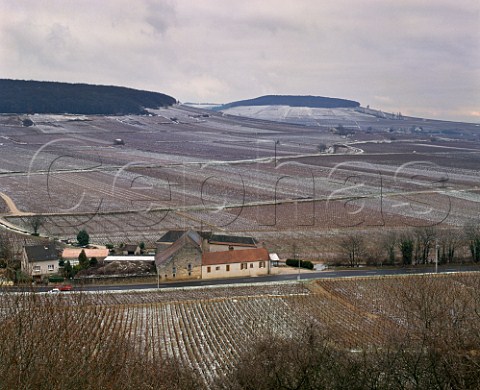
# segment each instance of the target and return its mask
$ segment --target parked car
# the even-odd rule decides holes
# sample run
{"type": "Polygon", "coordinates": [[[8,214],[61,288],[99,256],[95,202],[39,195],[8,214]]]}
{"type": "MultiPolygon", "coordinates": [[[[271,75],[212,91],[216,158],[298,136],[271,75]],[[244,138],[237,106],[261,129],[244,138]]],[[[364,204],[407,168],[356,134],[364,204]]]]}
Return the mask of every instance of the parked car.
{"type": "Polygon", "coordinates": [[[71,291],[73,289],[72,285],[58,285],[54,287],[60,291],[71,291]]]}
{"type": "Polygon", "coordinates": [[[62,292],[57,288],[54,288],[48,291],[49,294],[54,294],[62,292]]]}

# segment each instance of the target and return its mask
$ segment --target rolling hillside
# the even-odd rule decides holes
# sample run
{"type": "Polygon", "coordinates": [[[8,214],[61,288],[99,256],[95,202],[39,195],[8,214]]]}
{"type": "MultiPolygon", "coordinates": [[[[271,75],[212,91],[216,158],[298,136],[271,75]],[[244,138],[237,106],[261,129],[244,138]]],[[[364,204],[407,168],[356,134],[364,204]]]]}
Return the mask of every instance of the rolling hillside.
{"type": "Polygon", "coordinates": [[[235,107],[248,106],[270,106],[275,105],[295,107],[328,108],[353,108],[361,106],[359,102],[344,99],[323,97],[319,96],[302,96],[280,95],[267,95],[261,97],[228,103],[214,108],[215,110],[220,111],[235,107]]]}
{"type": "Polygon", "coordinates": [[[25,81],[19,80],[0,79],[0,113],[40,113],[59,114],[63,113],[82,114],[101,114],[106,115],[129,114],[144,114],[147,107],[153,109],[176,104],[176,98],[160,93],[132,89],[123,87],[80,84],[74,84],[55,82],[25,81]]]}

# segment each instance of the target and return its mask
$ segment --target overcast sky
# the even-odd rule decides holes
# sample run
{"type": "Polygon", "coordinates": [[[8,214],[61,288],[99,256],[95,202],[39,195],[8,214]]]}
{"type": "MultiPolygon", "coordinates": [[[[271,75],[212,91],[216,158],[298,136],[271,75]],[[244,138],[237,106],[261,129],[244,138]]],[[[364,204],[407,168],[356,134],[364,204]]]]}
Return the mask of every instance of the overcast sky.
{"type": "Polygon", "coordinates": [[[118,85],[167,93],[183,102],[227,102],[270,94],[293,94],[327,96],[357,100],[363,105],[404,114],[442,119],[480,122],[480,2],[476,0],[241,0],[73,0],[0,0],[0,78],[43,80],[118,85]]]}

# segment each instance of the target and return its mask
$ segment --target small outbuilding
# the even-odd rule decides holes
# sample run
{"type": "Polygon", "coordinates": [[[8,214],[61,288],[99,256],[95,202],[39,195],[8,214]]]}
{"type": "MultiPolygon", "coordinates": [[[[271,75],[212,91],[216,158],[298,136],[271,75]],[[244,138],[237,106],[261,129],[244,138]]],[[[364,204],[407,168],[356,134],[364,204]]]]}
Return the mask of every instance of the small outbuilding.
{"type": "Polygon", "coordinates": [[[142,251],[139,245],[133,244],[127,244],[122,247],[122,254],[126,256],[133,256],[133,255],[137,256],[141,254],[143,252],[142,251]]]}

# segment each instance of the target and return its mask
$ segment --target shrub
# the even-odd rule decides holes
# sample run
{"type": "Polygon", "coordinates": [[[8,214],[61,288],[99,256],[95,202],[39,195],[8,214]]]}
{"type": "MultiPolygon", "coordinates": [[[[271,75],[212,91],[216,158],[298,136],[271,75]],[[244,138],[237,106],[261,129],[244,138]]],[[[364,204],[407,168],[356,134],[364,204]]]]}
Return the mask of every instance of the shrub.
{"type": "Polygon", "coordinates": [[[89,234],[85,231],[87,230],[82,230],[78,233],[77,238],[78,244],[81,246],[87,246],[89,243],[89,234]]]}
{"type": "Polygon", "coordinates": [[[48,278],[48,282],[51,283],[60,283],[64,282],[64,278],[60,276],[51,276],[48,278]]]}
{"type": "Polygon", "coordinates": [[[25,127],[29,127],[34,125],[34,123],[31,119],[27,118],[22,120],[22,125],[25,127]]]}

